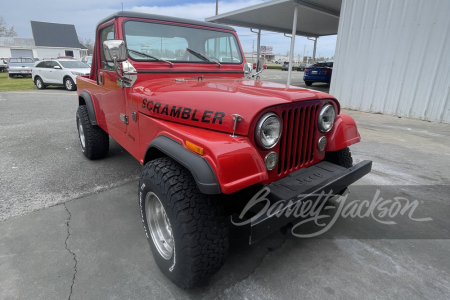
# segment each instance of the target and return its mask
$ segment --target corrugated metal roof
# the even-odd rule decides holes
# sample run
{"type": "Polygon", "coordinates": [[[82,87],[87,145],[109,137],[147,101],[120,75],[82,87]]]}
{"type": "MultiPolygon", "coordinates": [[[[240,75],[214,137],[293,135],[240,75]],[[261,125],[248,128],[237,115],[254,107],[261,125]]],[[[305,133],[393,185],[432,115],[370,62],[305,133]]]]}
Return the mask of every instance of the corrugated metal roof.
{"type": "Polygon", "coordinates": [[[4,37],[0,37],[0,47],[5,47],[24,48],[34,48],[35,46],[34,40],[30,38],[20,38],[4,37]]]}
{"type": "Polygon", "coordinates": [[[450,123],[450,56],[447,52],[450,48],[450,19],[448,15],[450,4],[448,0],[433,1],[433,5],[428,5],[428,1],[418,0],[343,0],[330,93],[338,99],[343,107],[364,111],[390,114],[441,122],[450,123]]]}
{"type": "Polygon", "coordinates": [[[36,46],[59,47],[80,48],[80,44],[78,38],[74,25],[42,22],[35,21],[31,21],[31,25],[34,39],[36,46]]]}
{"type": "Polygon", "coordinates": [[[316,37],[336,34],[338,30],[340,8],[342,0],[273,0],[215,16],[209,17],[205,19],[207,21],[237,26],[264,30],[283,33],[292,33],[294,5],[298,5],[297,34],[303,36],[316,37]]]}

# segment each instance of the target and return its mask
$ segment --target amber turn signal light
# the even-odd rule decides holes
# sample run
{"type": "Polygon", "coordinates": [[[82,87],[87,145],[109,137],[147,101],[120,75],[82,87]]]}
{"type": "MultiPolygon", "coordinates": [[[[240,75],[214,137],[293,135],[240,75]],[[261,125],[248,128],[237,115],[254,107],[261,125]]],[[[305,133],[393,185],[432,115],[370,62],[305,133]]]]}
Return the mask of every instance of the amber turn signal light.
{"type": "Polygon", "coordinates": [[[200,155],[203,155],[204,152],[202,147],[200,147],[188,141],[186,141],[186,147],[190,150],[200,155]]]}

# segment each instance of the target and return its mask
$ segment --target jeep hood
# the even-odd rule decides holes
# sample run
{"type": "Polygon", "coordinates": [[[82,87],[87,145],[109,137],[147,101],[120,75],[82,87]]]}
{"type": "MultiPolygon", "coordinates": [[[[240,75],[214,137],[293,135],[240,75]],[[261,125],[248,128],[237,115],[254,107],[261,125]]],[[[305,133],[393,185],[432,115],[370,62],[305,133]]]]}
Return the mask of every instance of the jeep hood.
{"type": "Polygon", "coordinates": [[[242,118],[237,127],[236,133],[240,135],[247,135],[253,120],[262,110],[272,106],[307,100],[328,99],[334,100],[339,108],[337,100],[330,95],[325,93],[308,89],[265,81],[245,79],[189,78],[182,78],[178,79],[153,80],[138,82],[132,87],[132,97],[138,104],[138,111],[144,114],[161,119],[224,132],[232,133],[234,123],[232,114],[239,114],[242,118]]]}

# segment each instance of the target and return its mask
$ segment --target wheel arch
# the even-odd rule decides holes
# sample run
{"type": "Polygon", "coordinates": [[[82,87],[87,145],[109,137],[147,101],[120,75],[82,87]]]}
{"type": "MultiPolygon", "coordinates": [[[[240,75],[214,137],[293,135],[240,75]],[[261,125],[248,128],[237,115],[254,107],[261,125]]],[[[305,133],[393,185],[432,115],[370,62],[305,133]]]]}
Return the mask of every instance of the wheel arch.
{"type": "Polygon", "coordinates": [[[195,180],[200,191],[205,194],[220,194],[221,192],[219,183],[215,174],[212,168],[206,159],[190,151],[178,142],[164,135],[160,135],[151,142],[147,148],[144,158],[143,165],[150,161],[162,157],[167,156],[173,159],[182,165],[191,173],[195,180]]]}
{"type": "MultiPolygon", "coordinates": [[[[84,91],[85,92],[80,93],[79,98],[79,106],[84,105],[86,105],[88,112],[89,118],[92,125],[98,125],[96,117],[95,110],[92,98],[90,94],[88,92],[84,91]]],[[[65,76],[64,79],[66,78],[65,76]]]]}

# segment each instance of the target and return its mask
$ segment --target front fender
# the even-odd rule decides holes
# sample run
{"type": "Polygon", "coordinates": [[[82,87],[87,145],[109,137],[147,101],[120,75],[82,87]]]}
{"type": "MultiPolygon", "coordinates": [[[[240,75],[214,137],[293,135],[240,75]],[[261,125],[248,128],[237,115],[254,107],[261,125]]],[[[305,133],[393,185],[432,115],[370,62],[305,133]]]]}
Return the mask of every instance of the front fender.
{"type": "MultiPolygon", "coordinates": [[[[243,136],[235,137],[231,137],[230,134],[184,125],[150,117],[140,113],[140,134],[142,145],[149,145],[152,141],[157,139],[161,136],[165,136],[179,143],[180,147],[192,154],[207,161],[216,177],[220,187],[220,192],[226,194],[231,194],[244,188],[261,182],[268,179],[267,172],[263,160],[248,138],[243,136]],[[204,149],[204,154],[201,156],[192,152],[186,148],[186,140],[204,149]]],[[[190,165],[191,173],[197,168],[196,163],[186,158],[183,165],[187,164],[190,165]]],[[[141,152],[147,153],[147,146],[141,152]]],[[[140,162],[145,163],[144,159],[140,162]]]]}
{"type": "Polygon", "coordinates": [[[336,118],[333,128],[327,135],[328,142],[325,151],[337,151],[347,147],[353,144],[360,142],[360,136],[358,132],[357,126],[354,120],[351,116],[341,113],[336,118]]]}

